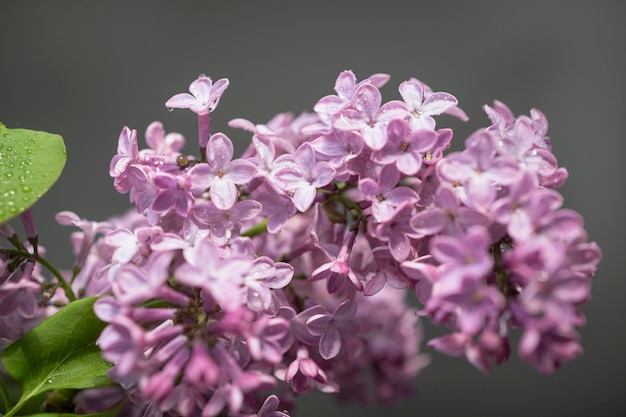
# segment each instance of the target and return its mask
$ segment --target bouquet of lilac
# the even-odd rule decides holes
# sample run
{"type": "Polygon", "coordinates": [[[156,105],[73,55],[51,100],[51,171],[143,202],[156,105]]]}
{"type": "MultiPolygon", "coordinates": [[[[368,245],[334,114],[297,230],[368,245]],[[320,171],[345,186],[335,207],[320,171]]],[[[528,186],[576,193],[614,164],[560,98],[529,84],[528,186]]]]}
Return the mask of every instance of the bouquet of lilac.
{"type": "Polygon", "coordinates": [[[582,352],[578,330],[586,321],[579,308],[590,296],[591,280],[602,254],[596,243],[588,241],[581,215],[564,208],[557,189],[568,177],[551,151],[547,119],[538,109],[518,118],[501,102],[483,107],[491,124],[467,137],[464,150],[443,155],[453,137],[452,129],[437,128],[434,117],[444,113],[467,121],[453,94],[434,91],[415,78],[399,85],[401,99],[383,103],[379,89],[390,77],[380,73],[358,82],[350,70],[338,76],[334,94],[323,97],[314,105],[314,113],[278,115],[263,126],[238,118],[228,125],[251,132],[252,141],[241,157],[234,159],[233,143],[224,133],[213,132],[210,115],[230,83],[227,79],[213,80],[203,75],[191,83],[188,93],[175,94],[164,104],[170,109],[186,107],[198,115],[199,156],[181,153],[185,139],[178,133],[167,133],[160,121],[149,125],[144,136],[148,147],[139,150],[136,131],[124,126],[109,170],[117,192],[128,194],[136,209],[105,222],[88,221],[69,211],[57,214],[57,222],[81,229],[71,235],[76,260],[71,271],[58,271],[44,259],[30,209],[20,210],[27,237],[23,242],[6,222],[1,232],[15,247],[0,250],[0,330],[4,380],[21,382],[22,393],[14,406],[11,390],[1,384],[7,417],[33,402],[49,413],[144,416],[287,416],[296,396],[315,390],[336,394],[341,400],[390,402],[412,394],[415,379],[430,360],[419,348],[423,338],[419,320],[425,317],[450,329],[449,334],[427,341],[435,350],[463,359],[484,372],[510,358],[510,332],[520,328],[521,337],[516,350],[526,363],[547,375],[582,352]],[[66,335],[42,341],[52,328],[58,333],[59,326],[68,329],[66,335]],[[416,294],[418,308],[406,302],[406,292],[416,294]]]}

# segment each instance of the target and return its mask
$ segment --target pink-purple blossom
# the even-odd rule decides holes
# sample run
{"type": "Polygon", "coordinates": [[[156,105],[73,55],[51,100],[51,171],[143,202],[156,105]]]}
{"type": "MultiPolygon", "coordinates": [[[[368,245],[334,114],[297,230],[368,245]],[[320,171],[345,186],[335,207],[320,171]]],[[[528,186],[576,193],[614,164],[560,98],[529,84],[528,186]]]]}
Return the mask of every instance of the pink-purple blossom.
{"type": "MultiPolygon", "coordinates": [[[[581,215],[566,208],[558,188],[568,177],[552,152],[546,115],[533,108],[528,116],[515,116],[507,106],[497,101],[484,109],[491,124],[470,135],[461,151],[444,154],[453,136],[451,129],[436,127],[435,117],[445,113],[467,121],[453,94],[435,91],[416,79],[405,80],[398,88],[402,100],[385,101],[380,89],[390,77],[379,73],[358,82],[352,71],[343,71],[335,81],[334,92],[314,103],[313,113],[280,113],[264,125],[237,118],[228,123],[252,137],[239,158],[229,136],[211,132],[209,113],[214,111],[230,82],[201,76],[190,84],[189,93],[176,94],[165,103],[168,108],[188,108],[198,115],[200,155],[183,155],[184,136],[167,132],[161,122],[152,122],[146,130],[147,149],[138,149],[136,131],[124,126],[109,168],[116,190],[128,196],[135,209],[108,222],[90,222],[69,211],[58,213],[57,222],[81,229],[71,236],[76,259],[73,270],[45,278],[37,257],[46,249],[15,241],[15,231],[3,224],[0,233],[18,248],[0,251],[0,332],[3,338],[15,340],[51,310],[68,302],[67,294],[100,296],[93,309],[106,326],[96,341],[104,359],[113,365],[107,375],[120,387],[118,393],[106,389],[82,392],[77,398],[80,410],[104,411],[92,405],[95,397],[113,395],[129,415],[286,417],[294,396],[317,390],[346,400],[390,402],[413,394],[414,380],[430,360],[419,347],[425,339],[420,322],[427,319],[449,330],[427,343],[437,351],[462,359],[484,372],[504,362],[515,349],[524,362],[546,375],[582,353],[580,330],[586,321],[581,308],[591,295],[592,278],[603,253],[589,238],[581,215]],[[418,307],[407,304],[406,290],[417,295],[418,307]],[[59,289],[65,276],[69,276],[64,295],[59,289]]],[[[36,234],[33,223],[28,219],[28,238],[36,234]]]]}

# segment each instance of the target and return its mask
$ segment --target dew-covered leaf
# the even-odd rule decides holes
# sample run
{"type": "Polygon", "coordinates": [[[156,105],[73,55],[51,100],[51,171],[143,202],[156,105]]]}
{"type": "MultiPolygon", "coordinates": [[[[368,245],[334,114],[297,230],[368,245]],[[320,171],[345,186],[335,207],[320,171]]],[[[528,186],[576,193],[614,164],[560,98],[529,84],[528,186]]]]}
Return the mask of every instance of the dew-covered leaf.
{"type": "Polygon", "coordinates": [[[65,145],[61,136],[49,133],[24,129],[9,129],[0,122],[0,225],[18,215],[33,205],[58,179],[64,167],[66,159],[65,145]]]}
{"type": "Polygon", "coordinates": [[[31,398],[43,392],[57,389],[70,388],[80,389],[100,386],[111,383],[105,372],[112,366],[102,359],[96,341],[106,324],[96,317],[92,308],[97,296],[72,302],[34,328],[7,348],[2,356],[3,364],[10,375],[22,384],[22,395],[13,409],[17,410],[31,398]]]}

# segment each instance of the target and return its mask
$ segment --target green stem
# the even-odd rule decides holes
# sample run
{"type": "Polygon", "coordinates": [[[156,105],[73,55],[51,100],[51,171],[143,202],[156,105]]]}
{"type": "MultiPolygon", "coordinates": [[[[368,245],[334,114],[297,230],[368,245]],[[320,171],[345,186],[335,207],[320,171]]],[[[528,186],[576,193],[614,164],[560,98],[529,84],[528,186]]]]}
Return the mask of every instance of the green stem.
{"type": "Polygon", "coordinates": [[[10,400],[7,388],[4,381],[1,377],[0,379],[0,396],[2,397],[4,408],[4,412],[8,411],[8,410],[10,406],[10,400]]]}
{"type": "Polygon", "coordinates": [[[267,230],[267,224],[268,220],[264,218],[264,220],[253,226],[249,229],[241,233],[242,238],[243,237],[248,237],[252,238],[262,234],[266,232],[267,230]]]}
{"type": "Polygon", "coordinates": [[[4,253],[13,256],[18,256],[22,257],[26,259],[33,259],[38,262],[51,272],[57,279],[58,283],[64,291],[66,296],[70,302],[77,300],[72,290],[70,285],[64,278],[60,272],[48,261],[44,258],[37,254],[32,254],[28,251],[22,250],[0,249],[0,253],[4,253]]]}
{"type": "Polygon", "coordinates": [[[512,286],[510,280],[510,276],[505,269],[503,265],[502,254],[502,240],[492,245],[492,250],[494,262],[494,271],[496,272],[497,280],[497,285],[503,295],[508,299],[516,295],[516,292],[512,286]]]}

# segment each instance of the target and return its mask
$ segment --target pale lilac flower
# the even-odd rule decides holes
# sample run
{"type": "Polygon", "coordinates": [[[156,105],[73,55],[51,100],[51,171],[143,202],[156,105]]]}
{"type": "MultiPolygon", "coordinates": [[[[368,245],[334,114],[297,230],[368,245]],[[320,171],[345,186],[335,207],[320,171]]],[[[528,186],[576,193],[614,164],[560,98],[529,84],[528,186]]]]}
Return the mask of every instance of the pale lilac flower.
{"type": "Polygon", "coordinates": [[[188,172],[192,186],[191,191],[194,196],[200,196],[207,188],[211,199],[218,208],[225,210],[230,209],[237,199],[238,195],[236,184],[243,184],[249,182],[254,176],[257,168],[249,161],[238,159],[232,161],[234,149],[231,140],[222,133],[215,133],[209,140],[206,150],[206,159],[208,163],[196,165],[188,172]]]}
{"type": "Polygon", "coordinates": [[[263,315],[251,325],[250,332],[247,338],[247,346],[252,357],[256,360],[263,360],[269,363],[276,364],[280,363],[283,359],[283,355],[290,347],[282,344],[288,332],[290,332],[290,325],[288,321],[279,317],[271,317],[263,315]]]}
{"type": "Polygon", "coordinates": [[[13,316],[18,317],[22,320],[32,318],[36,315],[38,308],[38,303],[37,298],[42,289],[41,285],[31,280],[31,276],[34,266],[34,262],[27,262],[22,266],[18,267],[14,273],[8,279],[8,280],[0,285],[0,318],[4,319],[9,316],[13,316]]]}
{"type": "Polygon", "coordinates": [[[297,209],[303,212],[309,209],[315,198],[317,189],[325,186],[333,180],[335,174],[335,170],[329,163],[322,161],[317,163],[315,157],[315,152],[311,144],[305,142],[297,150],[294,157],[294,164],[285,166],[276,171],[274,177],[276,181],[282,189],[293,193],[293,200],[297,209]]]}
{"type": "Polygon", "coordinates": [[[454,310],[456,317],[456,322],[460,331],[466,334],[474,335],[480,332],[489,321],[497,321],[501,314],[506,304],[506,300],[498,288],[480,283],[476,281],[467,279],[463,281],[463,286],[461,292],[444,297],[446,302],[454,305],[454,310]]]}
{"type": "Polygon", "coordinates": [[[356,82],[356,77],[352,71],[347,70],[340,73],[336,80],[334,89],[337,95],[329,95],[322,98],[315,104],[314,109],[327,124],[331,124],[333,117],[352,103],[353,96],[358,86],[369,82],[379,89],[391,78],[386,74],[374,74],[359,83],[356,82]]]}
{"type": "Polygon", "coordinates": [[[231,415],[238,415],[244,404],[244,395],[255,391],[271,389],[275,384],[275,379],[268,375],[252,371],[244,371],[224,349],[217,346],[214,350],[217,361],[228,377],[228,379],[222,382],[214,392],[204,408],[203,407],[202,416],[213,417],[217,415],[226,407],[231,415]]]}
{"type": "Polygon", "coordinates": [[[395,164],[399,171],[406,175],[416,175],[422,166],[423,155],[434,146],[437,140],[437,134],[434,130],[426,129],[421,129],[410,132],[408,124],[405,120],[397,119],[388,123],[387,128],[387,141],[384,147],[371,155],[374,161],[384,165],[395,164]]]}
{"type": "Polygon", "coordinates": [[[173,253],[169,252],[159,252],[150,256],[141,268],[136,265],[131,263],[122,265],[116,272],[111,284],[111,288],[116,298],[123,303],[134,304],[142,302],[152,298],[158,297],[176,305],[186,306],[190,300],[185,296],[173,291],[165,284],[170,276],[168,272],[173,253]]]}
{"type": "Polygon", "coordinates": [[[184,380],[191,385],[194,385],[200,387],[210,387],[214,386],[218,383],[222,370],[210,353],[208,347],[200,343],[194,343],[191,350],[190,358],[185,368],[184,375],[184,380]]]}
{"type": "Polygon", "coordinates": [[[329,253],[330,261],[316,268],[311,274],[311,280],[320,280],[325,279],[327,282],[327,287],[329,294],[334,294],[342,291],[345,287],[346,283],[350,284],[350,288],[359,291],[363,291],[363,284],[360,279],[349,265],[350,254],[355,241],[356,233],[352,231],[347,234],[339,251],[336,255],[329,253]]]}
{"type": "Polygon", "coordinates": [[[292,278],[294,273],[294,268],[289,264],[282,262],[274,262],[271,258],[264,256],[260,256],[253,261],[250,269],[244,279],[244,296],[248,307],[252,310],[257,311],[261,311],[269,309],[272,301],[272,289],[278,289],[283,288],[288,285],[292,278]]]}
{"type": "Polygon", "coordinates": [[[563,200],[562,196],[556,192],[545,188],[539,188],[531,189],[527,187],[528,183],[524,181],[520,181],[515,187],[512,187],[511,193],[500,201],[493,205],[493,211],[499,221],[507,225],[507,231],[512,238],[519,240],[524,240],[536,233],[544,227],[548,227],[553,213],[561,207],[563,200]]]}
{"type": "Polygon", "coordinates": [[[353,300],[346,300],[331,314],[315,314],[306,321],[306,326],[310,333],[315,336],[320,336],[319,347],[319,351],[322,358],[328,360],[337,356],[341,350],[342,346],[342,339],[349,337],[354,337],[359,332],[359,327],[353,318],[357,311],[357,303],[353,300]]]}
{"type": "Polygon", "coordinates": [[[484,110],[493,124],[487,130],[494,133],[497,138],[498,151],[502,154],[517,159],[522,167],[535,173],[540,178],[540,184],[547,187],[556,188],[563,184],[567,178],[568,174],[566,168],[559,168],[555,157],[551,150],[551,140],[546,135],[548,128],[548,122],[543,113],[536,109],[531,109],[529,117],[525,116],[515,117],[506,105],[496,100],[493,107],[483,106],[484,110]]]}
{"type": "Polygon", "coordinates": [[[112,159],[110,165],[110,175],[114,178],[114,182],[116,190],[121,193],[126,193],[129,189],[129,185],[127,179],[127,170],[130,165],[137,162],[139,154],[137,142],[137,134],[136,130],[132,130],[125,126],[119,136],[118,143],[117,153],[112,159]]]}
{"type": "Polygon", "coordinates": [[[403,261],[400,266],[404,272],[413,282],[413,287],[416,295],[419,301],[424,304],[429,300],[432,294],[433,285],[439,280],[439,274],[441,269],[433,264],[434,261],[431,255],[427,255],[419,258],[403,261]]]}
{"type": "Polygon", "coordinates": [[[358,184],[358,189],[362,194],[364,199],[372,202],[372,214],[376,222],[384,222],[390,219],[397,207],[406,202],[416,203],[418,199],[417,193],[409,187],[403,186],[397,186],[401,176],[395,166],[387,165],[381,170],[378,181],[371,178],[365,178],[360,180],[358,184]]]}
{"type": "Polygon", "coordinates": [[[206,225],[210,233],[211,239],[220,245],[224,245],[234,237],[238,235],[242,226],[245,221],[253,219],[258,216],[261,211],[261,204],[255,200],[249,199],[237,202],[230,208],[225,210],[219,208],[211,201],[197,200],[190,212],[190,217],[187,221],[194,221],[203,226],[206,225]]]}
{"type": "MultiPolygon", "coordinates": [[[[310,139],[310,133],[304,133],[309,127],[315,130],[320,118],[314,113],[304,112],[296,117],[291,113],[280,113],[275,116],[265,125],[261,124],[256,125],[245,119],[234,119],[229,122],[230,127],[243,129],[253,133],[253,140],[256,138],[264,139],[272,143],[276,150],[277,155],[290,155],[294,153],[298,146],[310,139]]],[[[252,156],[253,147],[249,146],[243,154],[242,158],[247,158],[252,156]]]]}
{"type": "Polygon", "coordinates": [[[165,130],[161,122],[155,121],[148,126],[145,133],[146,142],[150,148],[158,154],[172,155],[181,150],[185,143],[185,139],[180,133],[171,133],[165,134],[165,130]]]}
{"type": "Polygon", "coordinates": [[[398,262],[393,258],[388,246],[380,246],[370,250],[372,255],[374,260],[373,271],[367,275],[371,275],[364,288],[363,295],[370,296],[376,294],[380,291],[388,284],[395,289],[404,289],[408,287],[412,284],[412,280],[403,270],[398,262]]]}
{"type": "Polygon", "coordinates": [[[472,226],[465,234],[454,236],[446,236],[440,235],[433,238],[431,245],[431,253],[434,259],[443,264],[439,279],[433,288],[433,297],[440,297],[463,292],[463,286],[466,279],[480,280],[492,269],[493,262],[490,257],[489,250],[491,239],[486,229],[481,226],[472,226]]]}
{"type": "Polygon", "coordinates": [[[349,162],[359,156],[364,147],[363,139],[360,135],[352,131],[342,131],[334,130],[327,134],[320,136],[311,142],[311,144],[315,150],[316,154],[319,154],[321,158],[328,161],[337,171],[336,178],[346,179],[345,177],[356,173],[350,171],[347,167],[349,162]]]}
{"type": "Polygon", "coordinates": [[[319,384],[324,384],[328,381],[326,374],[313,359],[309,358],[309,353],[306,347],[302,346],[297,349],[297,358],[289,364],[285,371],[278,372],[279,378],[282,374],[285,382],[289,383],[293,392],[297,394],[301,394],[309,391],[319,384]]]}
{"type": "Polygon", "coordinates": [[[273,187],[278,192],[282,192],[280,186],[276,184],[274,177],[274,173],[281,167],[293,162],[293,155],[289,154],[284,154],[276,158],[275,151],[275,147],[272,141],[264,137],[255,135],[252,140],[254,155],[247,159],[255,165],[256,165],[256,176],[265,179],[269,185],[273,187]]]}
{"type": "Polygon", "coordinates": [[[154,172],[151,168],[145,166],[133,165],[128,169],[128,181],[130,185],[130,199],[135,205],[138,213],[145,215],[149,224],[153,225],[157,223],[159,219],[159,214],[151,206],[159,193],[159,189],[153,180],[154,172]]]}
{"type": "Polygon", "coordinates": [[[417,213],[410,221],[411,227],[421,236],[432,235],[440,233],[444,233],[450,235],[456,235],[466,230],[473,225],[481,225],[486,227],[490,225],[492,221],[488,214],[483,213],[476,210],[462,205],[456,193],[448,185],[441,185],[438,189],[435,196],[434,207],[429,207],[417,213]]]}
{"type": "Polygon", "coordinates": [[[176,380],[188,359],[189,355],[188,349],[184,348],[178,350],[170,360],[159,370],[140,380],[138,385],[143,396],[162,409],[168,409],[173,407],[177,402],[176,396],[178,392],[174,386],[178,386],[176,380]]]}
{"type": "Polygon", "coordinates": [[[120,315],[107,325],[98,338],[97,344],[102,352],[103,358],[115,364],[115,366],[112,370],[116,380],[124,385],[129,386],[136,382],[142,370],[143,366],[144,351],[147,347],[145,332],[141,327],[131,320],[124,316],[120,315]]]}
{"type": "Polygon", "coordinates": [[[361,85],[355,90],[352,102],[352,106],[342,111],[340,115],[333,121],[333,127],[342,130],[356,130],[362,132],[363,140],[370,149],[374,150],[378,150],[383,148],[387,140],[386,124],[392,120],[405,118],[408,113],[406,106],[403,102],[397,101],[391,101],[381,106],[382,97],[379,90],[372,84],[366,83],[361,85]]]}
{"type": "Polygon", "coordinates": [[[205,239],[194,247],[184,248],[183,253],[186,262],[178,267],[175,272],[175,276],[181,283],[205,290],[223,308],[228,311],[234,310],[240,307],[243,301],[241,291],[245,275],[251,267],[251,260],[237,257],[224,257],[222,252],[212,241],[205,239]]]}
{"type": "Polygon", "coordinates": [[[74,264],[75,271],[82,269],[94,244],[97,234],[109,232],[114,226],[108,222],[94,222],[83,219],[80,218],[77,214],[70,211],[63,211],[56,214],[55,218],[58,223],[62,225],[72,225],[81,229],[80,242],[76,247],[76,258],[74,264]]]}
{"type": "Polygon", "coordinates": [[[534,323],[532,326],[526,327],[519,344],[519,354],[526,363],[533,366],[545,375],[550,375],[563,363],[571,360],[578,356],[582,353],[582,348],[579,341],[579,335],[573,330],[566,332],[561,331],[556,324],[550,321],[540,321],[534,323]]]}
{"type": "Polygon", "coordinates": [[[437,171],[439,178],[450,183],[462,185],[465,191],[460,196],[465,205],[478,209],[485,209],[496,199],[498,187],[509,185],[516,180],[519,167],[515,161],[509,158],[502,157],[496,158],[493,139],[489,133],[483,130],[475,133],[467,140],[467,149],[461,153],[457,152],[448,155],[439,162],[437,171]]]}
{"type": "Polygon", "coordinates": [[[320,337],[312,334],[306,326],[308,319],[316,315],[323,314],[327,314],[326,309],[318,303],[307,308],[303,311],[296,315],[294,310],[290,308],[285,311],[291,316],[290,324],[297,341],[301,342],[307,345],[312,346],[318,345],[320,337]]]}
{"type": "Polygon", "coordinates": [[[425,129],[434,129],[435,125],[435,120],[431,117],[443,113],[457,106],[458,102],[454,96],[448,93],[442,92],[432,92],[427,96],[425,96],[424,85],[415,79],[411,79],[400,84],[399,91],[407,106],[410,117],[409,121],[412,130],[425,129]]]}
{"type": "Polygon", "coordinates": [[[452,129],[444,128],[446,129],[440,129],[436,131],[437,135],[436,141],[432,147],[426,151],[423,159],[423,163],[428,166],[430,166],[438,162],[443,156],[444,151],[449,148],[452,139],[453,133],[452,129]]]}
{"type": "Polygon", "coordinates": [[[165,103],[166,107],[171,108],[187,108],[198,114],[205,114],[213,111],[217,106],[222,95],[229,84],[229,80],[225,78],[220,79],[214,83],[209,77],[202,75],[192,82],[189,87],[190,93],[180,93],[173,96],[165,103]]]}
{"type": "Polygon", "coordinates": [[[229,79],[223,78],[214,83],[209,77],[202,75],[190,84],[189,90],[192,94],[184,93],[180,93],[175,95],[168,100],[165,105],[170,109],[177,108],[187,108],[198,115],[199,146],[202,158],[205,157],[204,152],[210,137],[211,124],[210,119],[210,114],[217,106],[222,95],[229,84],[229,79]]]}
{"type": "Polygon", "coordinates": [[[162,228],[158,226],[151,226],[149,227],[139,227],[132,231],[125,228],[118,228],[108,233],[104,238],[104,242],[116,249],[112,256],[112,261],[118,263],[126,263],[134,260],[136,255],[140,258],[139,264],[149,255],[150,251],[149,244],[158,236],[162,236],[163,232],[162,228]]]}
{"type": "Polygon", "coordinates": [[[408,201],[396,207],[389,218],[384,221],[379,223],[375,228],[369,227],[369,233],[384,242],[388,243],[389,250],[395,260],[401,262],[408,258],[412,250],[410,238],[418,238],[419,236],[410,225],[410,220],[414,214],[413,210],[414,206],[414,202],[408,201]]]}
{"type": "Polygon", "coordinates": [[[275,234],[279,232],[290,218],[298,211],[292,199],[283,194],[279,193],[270,185],[267,182],[256,188],[253,194],[255,200],[261,203],[262,207],[262,215],[268,217],[267,225],[267,229],[269,233],[275,234]]]}
{"type": "Polygon", "coordinates": [[[157,194],[151,206],[154,211],[158,213],[165,213],[172,209],[181,217],[186,217],[193,199],[191,195],[191,179],[184,173],[178,175],[174,175],[164,172],[160,172],[155,174],[152,179],[154,184],[158,189],[157,194]]]}

